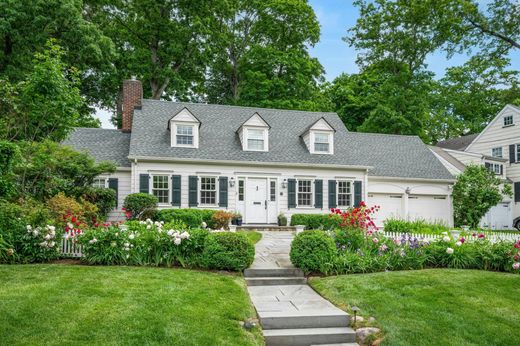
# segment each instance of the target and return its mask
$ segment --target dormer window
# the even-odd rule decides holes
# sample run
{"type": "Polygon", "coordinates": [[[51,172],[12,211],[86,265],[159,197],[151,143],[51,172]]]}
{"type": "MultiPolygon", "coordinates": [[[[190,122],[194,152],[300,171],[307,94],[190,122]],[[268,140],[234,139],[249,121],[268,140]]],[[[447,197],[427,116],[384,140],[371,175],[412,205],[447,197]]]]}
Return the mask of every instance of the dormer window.
{"type": "Polygon", "coordinates": [[[330,133],[315,132],[314,135],[314,151],[317,153],[329,153],[330,151],[330,138],[332,137],[330,133]]]}
{"type": "Polygon", "coordinates": [[[513,125],[513,116],[511,115],[507,116],[506,116],[502,119],[504,119],[504,126],[509,126],[513,125]]]}
{"type": "Polygon", "coordinates": [[[184,108],[170,119],[168,126],[171,132],[171,147],[194,148],[198,148],[199,140],[199,133],[200,121],[186,108],[184,108]]]}
{"type": "Polygon", "coordinates": [[[237,131],[244,151],[268,151],[269,145],[269,130],[270,128],[266,121],[257,113],[255,113],[247,120],[243,123],[237,131]]]}
{"type": "Polygon", "coordinates": [[[302,138],[308,149],[311,154],[333,154],[334,144],[334,128],[322,117],[313,124],[303,133],[302,138]]]}
{"type": "Polygon", "coordinates": [[[194,131],[193,130],[194,126],[192,125],[180,125],[180,124],[176,126],[177,131],[176,132],[176,144],[178,145],[193,146],[193,135],[194,131]]]}

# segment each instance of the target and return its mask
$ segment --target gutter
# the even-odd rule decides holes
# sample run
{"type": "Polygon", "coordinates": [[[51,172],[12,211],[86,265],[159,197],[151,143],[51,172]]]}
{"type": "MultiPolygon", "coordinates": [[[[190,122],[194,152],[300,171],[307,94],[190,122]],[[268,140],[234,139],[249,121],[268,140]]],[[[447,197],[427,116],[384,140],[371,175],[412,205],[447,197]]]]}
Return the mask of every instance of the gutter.
{"type": "Polygon", "coordinates": [[[377,176],[368,176],[368,180],[373,179],[388,181],[404,181],[419,182],[446,183],[455,183],[457,179],[443,179],[421,178],[411,178],[399,177],[377,176]]]}
{"type": "Polygon", "coordinates": [[[360,170],[369,170],[374,168],[373,166],[357,165],[337,165],[325,164],[303,163],[272,162],[249,161],[227,160],[198,159],[184,158],[158,157],[138,156],[129,156],[129,160],[134,160],[154,162],[156,161],[163,162],[192,163],[221,164],[219,165],[234,165],[257,166],[290,167],[317,168],[349,169],[360,170]]]}

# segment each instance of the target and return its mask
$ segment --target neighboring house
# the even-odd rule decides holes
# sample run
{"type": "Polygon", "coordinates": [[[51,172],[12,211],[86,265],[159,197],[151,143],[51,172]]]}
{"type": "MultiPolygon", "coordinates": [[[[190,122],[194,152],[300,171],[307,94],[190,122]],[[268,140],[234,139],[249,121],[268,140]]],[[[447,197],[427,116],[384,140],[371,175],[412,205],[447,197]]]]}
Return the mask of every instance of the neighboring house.
{"type": "Polygon", "coordinates": [[[498,176],[503,179],[504,183],[513,185],[514,195],[513,199],[505,196],[501,203],[491,209],[481,221],[481,226],[496,229],[520,228],[520,165],[517,165],[520,161],[520,108],[513,105],[506,105],[480,134],[475,134],[447,140],[438,143],[436,147],[431,148],[436,155],[451,173],[456,175],[463,171],[467,164],[480,164],[484,165],[498,176]]]}
{"type": "Polygon", "coordinates": [[[381,209],[375,220],[381,227],[386,217],[435,220],[452,225],[451,187],[455,179],[418,137],[348,132],[337,113],[299,111],[174,102],[142,99],[142,86],[138,80],[126,80],[123,85],[123,107],[122,130],[93,129],[77,128],[65,143],[79,150],[86,150],[99,160],[114,160],[119,167],[116,173],[100,177],[96,184],[118,189],[118,209],[127,194],[139,192],[150,193],[159,199],[159,208],[204,208],[240,211],[246,224],[271,224],[277,222],[277,216],[282,213],[289,217],[295,213],[328,213],[330,208],[346,208],[364,201],[369,205],[380,205],[381,209]]]}

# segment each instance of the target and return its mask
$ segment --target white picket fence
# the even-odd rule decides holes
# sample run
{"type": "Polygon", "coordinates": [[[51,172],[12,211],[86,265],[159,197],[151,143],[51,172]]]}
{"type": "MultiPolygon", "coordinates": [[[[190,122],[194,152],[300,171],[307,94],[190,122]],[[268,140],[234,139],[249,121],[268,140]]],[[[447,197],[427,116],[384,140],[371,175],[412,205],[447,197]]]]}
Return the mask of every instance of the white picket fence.
{"type": "Polygon", "coordinates": [[[72,238],[62,238],[61,247],[61,253],[63,257],[75,258],[79,258],[82,257],[82,246],[74,242],[72,238]]]}
{"type": "MultiPolygon", "coordinates": [[[[407,238],[409,237],[427,241],[434,241],[443,237],[443,235],[431,234],[402,233],[400,232],[387,232],[383,230],[381,233],[385,236],[389,238],[401,238],[404,234],[407,238]]],[[[501,241],[510,241],[515,242],[520,240],[520,233],[494,232],[490,232],[484,231],[483,233],[488,241],[495,243],[501,241]]],[[[466,241],[474,241],[479,239],[478,237],[474,237],[472,235],[464,237],[466,241]]],[[[459,236],[456,232],[451,234],[454,238],[459,236]]],[[[477,234],[480,232],[476,232],[477,234]]]]}

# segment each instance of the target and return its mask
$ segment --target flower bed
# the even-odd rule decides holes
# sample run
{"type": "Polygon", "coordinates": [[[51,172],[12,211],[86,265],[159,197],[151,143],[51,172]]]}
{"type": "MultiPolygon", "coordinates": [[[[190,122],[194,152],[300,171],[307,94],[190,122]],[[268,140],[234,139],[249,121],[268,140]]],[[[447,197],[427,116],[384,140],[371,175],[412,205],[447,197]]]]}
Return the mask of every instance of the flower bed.
{"type": "Polygon", "coordinates": [[[343,221],[339,229],[327,232],[319,231],[308,231],[295,236],[291,250],[291,259],[296,266],[307,272],[319,272],[327,274],[362,273],[390,270],[402,270],[432,268],[480,269],[487,270],[513,272],[520,273],[520,240],[515,242],[507,241],[489,242],[482,233],[471,234],[469,239],[462,237],[454,239],[446,233],[437,240],[429,241],[420,239],[407,235],[395,238],[386,237],[375,228],[370,216],[374,210],[363,205],[359,208],[342,212],[335,210],[334,214],[341,215],[343,221]],[[335,245],[334,254],[330,254],[330,243],[335,245]]]}

